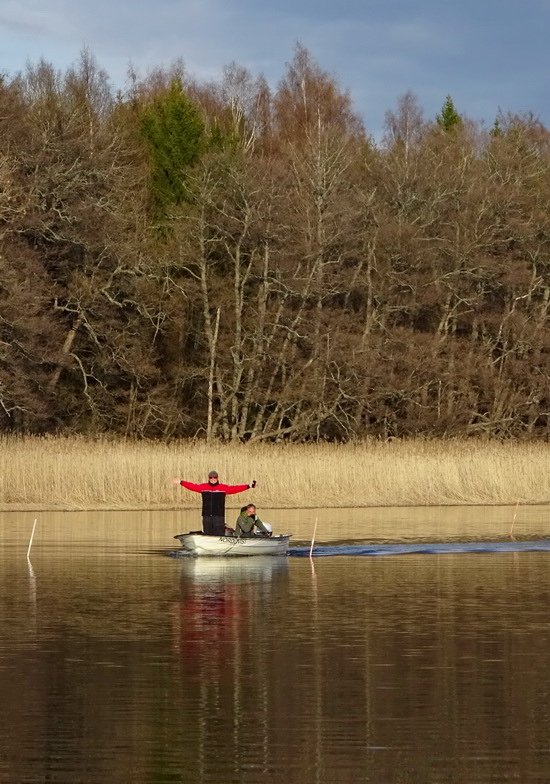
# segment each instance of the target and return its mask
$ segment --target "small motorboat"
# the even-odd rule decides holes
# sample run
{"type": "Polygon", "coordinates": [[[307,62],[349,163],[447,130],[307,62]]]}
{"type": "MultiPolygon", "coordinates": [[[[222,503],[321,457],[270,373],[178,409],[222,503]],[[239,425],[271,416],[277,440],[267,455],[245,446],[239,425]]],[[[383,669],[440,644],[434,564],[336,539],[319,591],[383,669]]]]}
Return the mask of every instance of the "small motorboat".
{"type": "Polygon", "coordinates": [[[183,548],[196,556],[261,556],[272,555],[281,556],[287,554],[291,534],[287,534],[268,536],[257,535],[251,536],[240,536],[231,535],[217,536],[207,535],[201,532],[190,532],[176,535],[174,538],[179,540],[183,548]]]}

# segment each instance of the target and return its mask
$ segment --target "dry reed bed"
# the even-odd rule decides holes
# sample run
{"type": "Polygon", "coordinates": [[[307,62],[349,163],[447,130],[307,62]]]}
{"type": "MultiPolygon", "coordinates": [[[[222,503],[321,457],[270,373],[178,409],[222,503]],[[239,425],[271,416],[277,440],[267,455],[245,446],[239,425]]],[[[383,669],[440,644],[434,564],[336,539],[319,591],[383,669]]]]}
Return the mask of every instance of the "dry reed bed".
{"type": "MultiPolygon", "coordinates": [[[[203,482],[209,469],[217,469],[223,482],[244,484],[256,478],[259,486],[245,495],[265,507],[314,507],[542,503],[550,503],[550,445],[536,442],[424,441],[363,442],[345,445],[207,445],[203,442],[156,443],[68,438],[1,438],[0,504],[1,508],[72,509],[191,508],[199,506],[199,496],[171,483],[173,477],[203,482]]],[[[228,498],[229,507],[239,507],[242,495],[228,498]]]]}

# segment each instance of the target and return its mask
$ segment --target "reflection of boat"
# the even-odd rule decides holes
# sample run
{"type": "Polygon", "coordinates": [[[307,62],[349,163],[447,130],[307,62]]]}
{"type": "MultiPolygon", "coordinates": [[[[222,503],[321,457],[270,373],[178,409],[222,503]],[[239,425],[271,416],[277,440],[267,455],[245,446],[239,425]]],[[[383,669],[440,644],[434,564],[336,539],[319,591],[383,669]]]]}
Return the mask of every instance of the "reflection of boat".
{"type": "Polygon", "coordinates": [[[181,558],[181,576],[191,580],[196,584],[221,585],[228,584],[263,583],[269,583],[275,576],[279,577],[284,575],[288,570],[288,558],[273,558],[269,556],[257,556],[249,559],[181,558]]]}
{"type": "Polygon", "coordinates": [[[252,536],[248,537],[228,536],[214,536],[192,532],[185,534],[178,534],[174,538],[179,540],[184,548],[197,556],[276,556],[286,555],[291,534],[286,534],[275,536],[252,536]]]}

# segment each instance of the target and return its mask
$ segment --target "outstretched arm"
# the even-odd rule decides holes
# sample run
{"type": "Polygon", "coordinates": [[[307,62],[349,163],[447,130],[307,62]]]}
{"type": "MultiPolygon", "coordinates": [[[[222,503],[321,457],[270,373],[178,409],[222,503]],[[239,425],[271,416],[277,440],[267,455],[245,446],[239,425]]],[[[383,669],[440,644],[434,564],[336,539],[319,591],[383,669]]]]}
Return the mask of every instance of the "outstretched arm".
{"type": "Polygon", "coordinates": [[[229,495],[238,493],[243,492],[256,486],[256,480],[253,480],[250,484],[234,485],[218,485],[218,488],[224,492],[229,495]]]}
{"type": "Polygon", "coordinates": [[[202,492],[205,488],[205,484],[199,484],[193,483],[183,480],[177,478],[172,479],[173,484],[177,484],[182,486],[189,490],[196,492],[202,492]]]}

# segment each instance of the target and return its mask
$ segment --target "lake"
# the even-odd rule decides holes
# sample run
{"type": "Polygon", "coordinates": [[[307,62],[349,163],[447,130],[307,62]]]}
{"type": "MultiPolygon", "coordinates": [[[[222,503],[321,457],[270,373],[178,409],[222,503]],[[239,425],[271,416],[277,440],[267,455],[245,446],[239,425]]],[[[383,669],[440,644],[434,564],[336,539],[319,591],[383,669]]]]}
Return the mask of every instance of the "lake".
{"type": "MultiPolygon", "coordinates": [[[[5,784],[194,783],[213,782],[296,784],[370,782],[377,784],[550,782],[550,552],[488,552],[412,553],[404,555],[227,559],[166,558],[174,534],[196,526],[196,513],[25,513],[0,513],[0,695],[0,783],[5,784]],[[29,561],[26,553],[34,518],[38,520],[29,561]]],[[[284,519],[304,551],[317,522],[317,543],[435,540],[452,541],[497,538],[509,532],[515,509],[456,508],[433,510],[306,510],[292,513],[270,511],[264,519],[284,519]]],[[[550,509],[534,506],[517,514],[513,532],[522,537],[550,537],[550,509]]]]}

